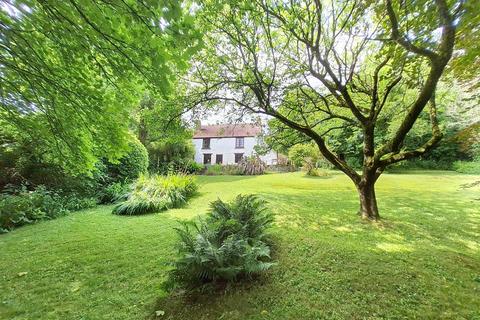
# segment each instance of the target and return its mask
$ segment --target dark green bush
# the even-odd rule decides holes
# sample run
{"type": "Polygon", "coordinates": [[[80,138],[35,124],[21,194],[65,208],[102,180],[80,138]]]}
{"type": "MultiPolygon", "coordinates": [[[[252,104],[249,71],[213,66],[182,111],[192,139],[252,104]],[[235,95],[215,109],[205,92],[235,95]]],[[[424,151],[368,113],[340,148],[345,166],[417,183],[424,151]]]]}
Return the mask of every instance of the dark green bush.
{"type": "Polygon", "coordinates": [[[453,168],[456,172],[470,174],[480,174],[480,161],[474,161],[470,162],[464,161],[457,161],[453,163],[453,168]]]}
{"type": "Polygon", "coordinates": [[[182,174],[169,175],[165,176],[144,174],[140,176],[132,185],[129,192],[124,196],[125,200],[114,207],[113,213],[121,215],[136,215],[155,212],[177,207],[185,203],[197,190],[197,185],[193,176],[182,174]]]}
{"type": "Polygon", "coordinates": [[[127,193],[129,189],[129,183],[115,182],[108,185],[99,191],[97,196],[98,198],[99,203],[105,204],[109,203],[113,203],[118,201],[122,199],[127,193]]]}
{"type": "Polygon", "coordinates": [[[90,207],[96,205],[96,200],[92,198],[80,198],[74,195],[63,196],[58,193],[47,190],[44,186],[38,186],[34,191],[29,191],[25,188],[23,188],[15,194],[0,194],[0,232],[5,232],[22,225],[33,223],[39,220],[48,219],[52,219],[67,214],[68,212],[90,207]]]}
{"type": "Polygon", "coordinates": [[[148,154],[146,149],[141,142],[135,139],[129,144],[130,150],[123,157],[118,160],[118,163],[108,163],[106,166],[106,172],[109,177],[108,182],[116,182],[131,181],[139,177],[142,173],[146,173],[148,168],[148,154]]]}
{"type": "Polygon", "coordinates": [[[273,264],[270,257],[270,247],[266,232],[273,222],[273,216],[266,211],[265,202],[252,195],[243,196],[239,195],[233,202],[228,203],[218,200],[211,203],[211,210],[205,220],[201,220],[197,223],[184,223],[182,227],[176,229],[180,238],[179,249],[180,258],[174,263],[175,269],[171,271],[167,285],[169,289],[178,288],[196,289],[203,288],[208,284],[222,282],[230,282],[242,279],[249,279],[269,269],[273,264]]]}
{"type": "Polygon", "coordinates": [[[158,164],[156,168],[156,172],[164,175],[169,174],[181,173],[188,174],[197,174],[203,171],[205,167],[201,164],[196,163],[193,159],[178,159],[165,163],[158,164]]]}

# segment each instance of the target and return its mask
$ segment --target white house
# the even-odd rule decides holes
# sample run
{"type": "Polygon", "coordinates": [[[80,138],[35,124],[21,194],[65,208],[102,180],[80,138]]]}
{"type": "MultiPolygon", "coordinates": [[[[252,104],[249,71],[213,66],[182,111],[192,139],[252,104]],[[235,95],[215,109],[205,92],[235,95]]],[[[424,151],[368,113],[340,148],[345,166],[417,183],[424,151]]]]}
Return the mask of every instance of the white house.
{"type": "MultiPolygon", "coordinates": [[[[196,130],[193,137],[193,142],[195,149],[195,162],[202,164],[231,164],[238,163],[242,158],[255,154],[254,146],[262,142],[261,135],[261,127],[251,124],[225,124],[223,125],[214,125],[200,126],[196,130]]],[[[260,157],[265,163],[269,165],[277,163],[277,155],[273,150],[265,155],[260,157]]]]}

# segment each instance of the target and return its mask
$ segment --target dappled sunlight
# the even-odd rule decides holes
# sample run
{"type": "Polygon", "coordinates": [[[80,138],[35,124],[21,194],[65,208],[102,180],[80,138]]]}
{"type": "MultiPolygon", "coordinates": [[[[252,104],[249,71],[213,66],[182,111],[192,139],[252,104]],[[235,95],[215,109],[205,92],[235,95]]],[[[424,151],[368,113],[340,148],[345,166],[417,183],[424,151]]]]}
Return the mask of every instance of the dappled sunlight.
{"type": "Polygon", "coordinates": [[[376,246],[377,248],[386,252],[410,252],[414,251],[414,246],[403,243],[392,243],[385,242],[381,243],[378,243],[376,246]]]}

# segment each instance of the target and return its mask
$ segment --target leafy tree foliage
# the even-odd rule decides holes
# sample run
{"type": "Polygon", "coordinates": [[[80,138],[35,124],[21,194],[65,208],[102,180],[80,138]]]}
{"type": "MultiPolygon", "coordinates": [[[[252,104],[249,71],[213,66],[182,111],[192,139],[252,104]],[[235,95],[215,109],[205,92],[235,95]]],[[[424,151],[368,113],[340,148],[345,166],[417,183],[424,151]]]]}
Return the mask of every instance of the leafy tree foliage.
{"type": "Polygon", "coordinates": [[[177,98],[177,94],[180,89],[177,85],[168,96],[164,95],[155,97],[150,93],[145,94],[138,107],[135,113],[135,120],[134,129],[138,134],[138,138],[147,148],[150,160],[150,168],[152,171],[165,173],[171,167],[180,167],[186,170],[190,162],[193,162],[194,149],[191,141],[193,133],[188,127],[187,123],[181,116],[183,113],[182,107],[177,98]]]}
{"type": "Polygon", "coordinates": [[[152,0],[130,1],[72,0],[64,1],[11,0],[2,2],[0,9],[0,118],[10,123],[17,130],[29,135],[32,142],[48,152],[58,165],[73,172],[84,172],[92,170],[98,157],[118,158],[127,149],[128,121],[129,112],[139,99],[139,95],[147,86],[162,94],[168,93],[172,81],[178,72],[186,68],[188,59],[200,42],[187,6],[181,1],[157,1],[152,0]]]}
{"type": "Polygon", "coordinates": [[[311,144],[298,144],[289,149],[288,157],[293,164],[297,167],[301,167],[303,165],[306,158],[309,158],[315,161],[319,158],[320,154],[318,150],[315,145],[311,144]]]}

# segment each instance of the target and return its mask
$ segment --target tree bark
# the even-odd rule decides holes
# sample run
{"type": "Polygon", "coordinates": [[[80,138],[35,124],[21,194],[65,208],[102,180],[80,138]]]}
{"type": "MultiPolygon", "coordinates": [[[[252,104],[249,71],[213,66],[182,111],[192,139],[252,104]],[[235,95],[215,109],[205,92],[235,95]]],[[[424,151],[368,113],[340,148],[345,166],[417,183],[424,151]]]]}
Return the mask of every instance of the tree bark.
{"type": "Polygon", "coordinates": [[[357,184],[357,189],[359,194],[360,206],[359,215],[361,215],[362,219],[376,221],[380,219],[380,215],[379,215],[376,197],[375,190],[375,181],[363,180],[358,186],[357,184]]]}

